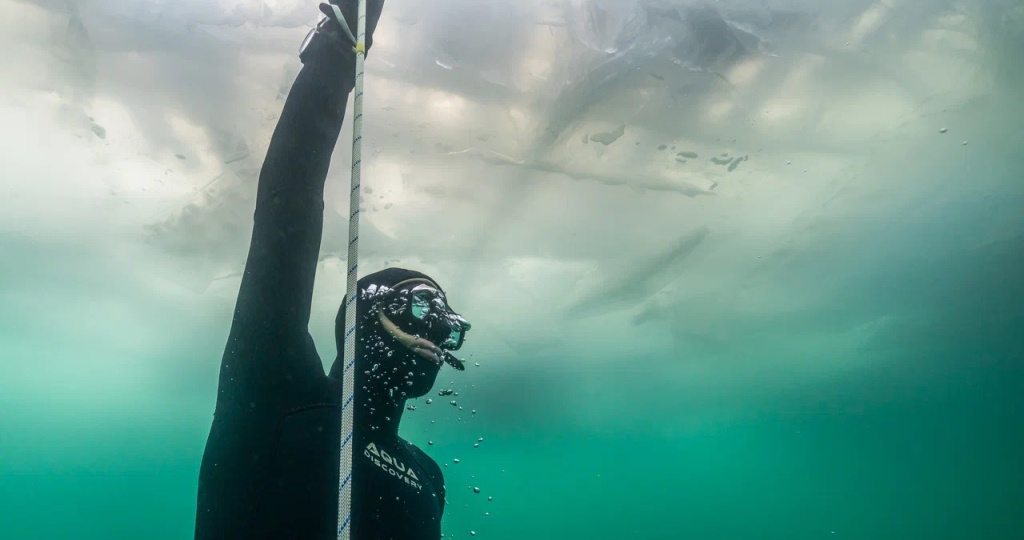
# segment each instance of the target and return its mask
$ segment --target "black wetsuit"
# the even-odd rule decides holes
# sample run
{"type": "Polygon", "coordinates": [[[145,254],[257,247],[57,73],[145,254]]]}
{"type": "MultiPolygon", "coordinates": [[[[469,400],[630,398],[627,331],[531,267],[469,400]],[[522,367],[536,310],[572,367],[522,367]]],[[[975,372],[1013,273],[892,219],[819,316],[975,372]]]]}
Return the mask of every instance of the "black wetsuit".
{"type": "MultiPolygon", "coordinates": [[[[338,138],[354,76],[352,56],[341,57],[327,46],[303,54],[304,65],[290,92],[269,147],[259,180],[253,236],[221,368],[215,415],[200,470],[195,538],[204,540],[269,539],[327,540],[337,537],[341,372],[337,365],[327,377],[307,328],[323,224],[323,190],[331,155],[338,138]]],[[[437,464],[416,447],[397,437],[397,417],[393,429],[367,429],[372,420],[366,404],[384,399],[366,392],[380,392],[357,375],[357,394],[357,425],[354,445],[352,537],[357,540],[438,540],[444,504],[443,478],[437,464]]],[[[383,277],[398,281],[416,273],[393,268],[383,277]]],[[[370,352],[360,347],[356,368],[361,374],[370,352]]],[[[436,375],[436,369],[422,383],[428,391],[436,375]]],[[[368,335],[361,326],[356,338],[368,335]]],[[[404,398],[396,406],[399,418],[404,398]]]]}

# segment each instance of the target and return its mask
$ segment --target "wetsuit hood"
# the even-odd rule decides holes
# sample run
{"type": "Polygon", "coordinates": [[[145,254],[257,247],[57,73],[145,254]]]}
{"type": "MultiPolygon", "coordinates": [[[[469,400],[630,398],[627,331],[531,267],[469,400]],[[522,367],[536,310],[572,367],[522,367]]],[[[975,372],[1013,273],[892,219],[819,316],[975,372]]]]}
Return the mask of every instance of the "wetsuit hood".
{"type": "MultiPolygon", "coordinates": [[[[436,286],[436,281],[427,275],[417,271],[400,268],[388,268],[383,270],[370,274],[358,280],[357,285],[357,293],[361,293],[372,285],[379,287],[384,286],[390,288],[399,283],[407,280],[416,278],[428,280],[436,286]]],[[[348,301],[347,295],[342,302],[336,317],[335,326],[336,343],[339,351],[343,351],[344,343],[346,308],[348,301]]],[[[357,301],[357,319],[360,323],[366,321],[372,307],[372,303],[365,301],[357,301]]],[[[441,290],[439,284],[437,288],[441,290]]]]}
{"type": "MultiPolygon", "coordinates": [[[[399,283],[411,279],[425,279],[436,285],[438,289],[443,291],[433,278],[420,272],[396,267],[392,267],[364,276],[357,281],[357,294],[360,294],[372,285],[379,287],[384,286],[390,288],[399,283]]],[[[357,334],[364,336],[368,332],[379,334],[386,334],[377,319],[370,316],[373,303],[368,301],[357,301],[357,334]]],[[[339,357],[344,350],[345,342],[345,322],[348,299],[347,294],[343,299],[336,317],[335,326],[335,337],[339,357]]],[[[357,358],[366,357],[366,339],[360,339],[356,346],[356,352],[357,358]]],[[[331,376],[340,378],[340,363],[336,361],[331,370],[331,376]]],[[[392,347],[402,356],[415,354],[402,347],[392,347]]],[[[387,335],[388,340],[394,339],[387,335]]]]}

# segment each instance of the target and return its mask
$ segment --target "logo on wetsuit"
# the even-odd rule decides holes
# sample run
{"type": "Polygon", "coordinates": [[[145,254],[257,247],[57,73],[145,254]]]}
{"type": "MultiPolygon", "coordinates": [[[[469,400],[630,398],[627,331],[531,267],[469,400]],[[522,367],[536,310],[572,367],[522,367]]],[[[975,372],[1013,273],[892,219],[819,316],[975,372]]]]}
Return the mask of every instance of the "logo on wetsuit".
{"type": "Polygon", "coordinates": [[[387,453],[386,451],[378,449],[375,444],[371,442],[364,451],[364,456],[371,460],[376,466],[419,491],[422,491],[422,485],[414,471],[410,468],[405,466],[401,461],[387,453]]]}

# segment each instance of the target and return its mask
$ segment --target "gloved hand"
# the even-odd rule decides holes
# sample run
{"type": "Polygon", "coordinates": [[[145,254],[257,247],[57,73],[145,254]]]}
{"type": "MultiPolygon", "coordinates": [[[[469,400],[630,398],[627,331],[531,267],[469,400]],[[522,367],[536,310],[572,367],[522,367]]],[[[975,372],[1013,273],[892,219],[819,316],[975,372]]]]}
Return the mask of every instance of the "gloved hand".
{"type": "MultiPolygon", "coordinates": [[[[385,0],[366,0],[366,11],[367,15],[366,22],[366,49],[369,50],[372,43],[372,37],[382,12],[383,6],[385,0]]],[[[353,36],[357,36],[358,0],[330,0],[330,4],[338,6],[353,36]]],[[[340,24],[332,7],[327,3],[321,3],[319,6],[320,11],[328,18],[340,24]]]]}
{"type": "MultiPolygon", "coordinates": [[[[321,3],[319,9],[325,16],[307,36],[300,49],[300,58],[304,64],[311,57],[322,57],[339,58],[347,62],[354,62],[354,50],[357,27],[358,0],[330,0],[330,3],[321,3]],[[352,34],[352,38],[345,32],[332,4],[338,8],[352,34]]],[[[379,20],[383,7],[384,0],[367,0],[366,39],[366,53],[372,44],[374,31],[379,20]]]]}

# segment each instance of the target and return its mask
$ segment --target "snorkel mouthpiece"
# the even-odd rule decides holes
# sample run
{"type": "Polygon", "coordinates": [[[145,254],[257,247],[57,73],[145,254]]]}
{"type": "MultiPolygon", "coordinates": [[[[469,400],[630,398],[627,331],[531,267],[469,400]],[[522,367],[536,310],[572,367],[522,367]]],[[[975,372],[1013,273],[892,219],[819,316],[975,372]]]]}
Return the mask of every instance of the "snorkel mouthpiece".
{"type": "Polygon", "coordinates": [[[446,350],[442,350],[442,359],[447,363],[457,370],[461,371],[465,371],[465,363],[461,360],[456,357],[446,350]]]}

